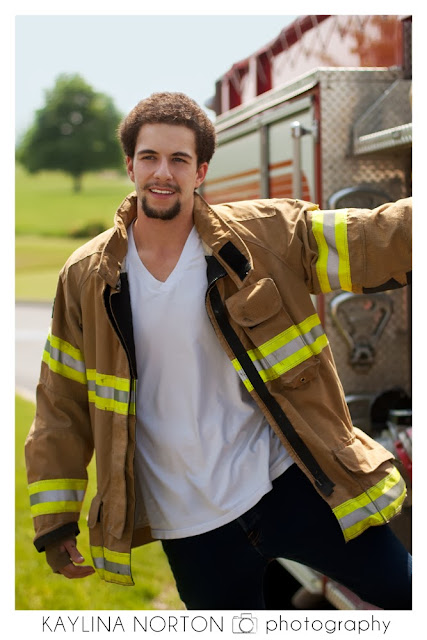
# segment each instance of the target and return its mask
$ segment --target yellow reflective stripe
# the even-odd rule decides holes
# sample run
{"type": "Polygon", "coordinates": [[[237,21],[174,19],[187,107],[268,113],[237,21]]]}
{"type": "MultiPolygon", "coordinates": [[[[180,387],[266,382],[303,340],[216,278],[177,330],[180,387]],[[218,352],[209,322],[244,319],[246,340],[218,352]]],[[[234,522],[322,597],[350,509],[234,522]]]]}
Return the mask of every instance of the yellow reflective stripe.
{"type": "MultiPolygon", "coordinates": [[[[318,355],[328,344],[328,340],[323,330],[318,314],[313,314],[297,325],[292,326],[258,347],[247,352],[257,371],[264,382],[274,380],[314,355],[318,355]]],[[[234,359],[232,363],[249,392],[254,388],[249,381],[238,360],[234,359]]]]}
{"type": "Polygon", "coordinates": [[[115,583],[120,584],[126,586],[126,585],[131,586],[135,584],[131,576],[126,575],[118,574],[109,571],[105,569],[95,567],[98,575],[102,579],[106,582],[111,583],[115,583]]]}
{"type": "Polygon", "coordinates": [[[132,380],[132,390],[129,379],[107,374],[99,373],[94,369],[86,369],[82,352],[67,342],[49,334],[43,355],[43,360],[52,371],[64,377],[88,385],[88,398],[98,409],[110,411],[125,415],[130,414],[135,415],[136,411],[135,405],[136,381],[132,380]]]}
{"type": "Polygon", "coordinates": [[[359,535],[370,526],[381,525],[390,520],[391,518],[399,513],[406,496],[406,489],[397,498],[384,509],[371,514],[366,518],[355,524],[354,525],[343,530],[344,537],[346,541],[353,539],[359,535]]]}
{"type": "Polygon", "coordinates": [[[42,357],[43,361],[47,364],[50,370],[64,377],[75,381],[84,384],[86,381],[84,374],[82,374],[67,366],[62,364],[61,363],[50,358],[50,354],[45,350],[42,357]]]}
{"type": "Polygon", "coordinates": [[[253,390],[254,388],[252,384],[247,377],[239,361],[235,357],[231,362],[246,388],[249,392],[253,390]]]}
{"type": "Polygon", "coordinates": [[[300,333],[304,334],[307,333],[316,326],[321,324],[321,322],[320,318],[317,313],[315,313],[308,317],[300,323],[296,325],[300,333]]]}
{"type": "Polygon", "coordinates": [[[316,271],[318,278],[320,287],[322,292],[325,293],[332,291],[329,281],[327,270],[328,258],[328,246],[323,231],[323,222],[324,218],[323,213],[320,211],[313,213],[312,221],[312,228],[314,236],[318,246],[318,258],[316,262],[316,271]]]}
{"type": "Polygon", "coordinates": [[[49,479],[45,480],[37,481],[28,485],[28,490],[30,495],[43,491],[66,489],[85,490],[87,486],[88,481],[84,479],[49,479]]]}
{"type": "Polygon", "coordinates": [[[95,560],[95,558],[102,558],[110,562],[121,564],[128,566],[130,565],[130,553],[125,553],[111,550],[105,547],[92,545],[91,548],[92,556],[95,560]]]}
{"type": "Polygon", "coordinates": [[[321,324],[319,316],[315,313],[297,325],[293,325],[279,334],[270,339],[255,349],[248,351],[249,358],[254,361],[261,357],[265,357],[291,341],[295,338],[310,331],[314,327],[321,324]]]}
{"type": "Polygon", "coordinates": [[[98,409],[110,411],[124,415],[131,414],[135,414],[135,399],[136,381],[132,380],[132,387],[129,379],[106,374],[102,374],[93,369],[87,369],[88,389],[88,398],[98,409]]]}
{"type": "Polygon", "coordinates": [[[381,481],[368,490],[369,497],[373,500],[377,499],[385,493],[389,492],[392,488],[400,482],[404,485],[401,475],[397,468],[398,467],[393,467],[393,471],[389,474],[381,481]]]}
{"type": "Polygon", "coordinates": [[[400,481],[401,476],[397,468],[395,466],[391,473],[373,487],[366,492],[364,492],[358,496],[349,500],[334,508],[333,510],[337,518],[341,519],[358,508],[362,507],[376,499],[389,490],[400,481]]]}
{"type": "Polygon", "coordinates": [[[307,345],[294,354],[283,360],[283,361],[267,370],[262,370],[259,372],[264,382],[276,379],[302,362],[308,359],[314,355],[318,355],[328,344],[328,340],[325,334],[323,334],[311,345],[307,345]]]}
{"type": "Polygon", "coordinates": [[[88,380],[96,381],[96,384],[101,385],[106,387],[110,387],[122,391],[129,391],[130,386],[130,382],[128,378],[122,378],[112,375],[99,373],[94,369],[87,369],[87,376],[88,380]]]}
{"type": "Polygon", "coordinates": [[[100,578],[109,583],[113,583],[120,584],[124,586],[130,586],[134,585],[134,581],[130,576],[118,574],[109,571],[104,569],[96,569],[97,572],[100,578]]]}
{"type": "Polygon", "coordinates": [[[44,515],[69,512],[79,512],[81,509],[87,484],[87,480],[79,479],[51,479],[33,483],[28,486],[31,515],[35,517],[40,515],[44,515]]]}
{"type": "Polygon", "coordinates": [[[82,361],[83,363],[84,359],[82,353],[79,349],[75,347],[66,341],[59,338],[49,333],[48,339],[53,347],[56,348],[72,357],[73,359],[82,361]]]}
{"type": "Polygon", "coordinates": [[[64,501],[62,502],[48,502],[36,504],[31,506],[30,509],[32,517],[35,517],[41,515],[57,514],[60,513],[80,512],[82,505],[82,501],[64,501]]]}
{"type": "Polygon", "coordinates": [[[49,333],[42,357],[43,362],[45,362],[50,370],[68,379],[73,380],[82,384],[86,384],[86,377],[84,359],[81,351],[67,342],[49,333]]]}
{"type": "Polygon", "coordinates": [[[339,259],[339,279],[342,290],[352,291],[352,285],[350,269],[350,264],[348,243],[347,230],[347,210],[340,210],[335,213],[336,218],[335,227],[336,243],[339,259]]]}
{"type": "Polygon", "coordinates": [[[112,551],[104,547],[98,546],[91,546],[91,553],[95,568],[101,578],[108,582],[118,583],[124,585],[133,585],[134,583],[131,574],[130,561],[131,557],[129,553],[124,553],[112,551]]]}
{"type": "Polygon", "coordinates": [[[321,290],[324,294],[337,289],[352,291],[352,286],[347,232],[347,209],[327,210],[312,213],[312,229],[318,248],[318,257],[316,263],[316,270],[321,290]]]}
{"type": "MultiPolygon", "coordinates": [[[[276,379],[302,362],[319,353],[329,344],[326,335],[322,335],[311,345],[303,347],[302,349],[295,354],[287,358],[280,363],[266,370],[259,370],[258,372],[263,381],[266,382],[276,379]]],[[[247,377],[238,359],[233,359],[231,362],[248,391],[252,391],[254,387],[247,377]]]]}
{"type": "MultiPolygon", "coordinates": [[[[319,317],[317,314],[313,314],[300,323],[290,327],[253,350],[248,351],[248,354],[252,361],[260,360],[276,352],[297,338],[304,340],[304,335],[309,333],[316,327],[321,327],[321,322],[319,317]]],[[[317,347],[313,347],[313,350],[318,352],[317,347]]],[[[297,354],[298,350],[293,353],[297,354]]]]}
{"type": "Polygon", "coordinates": [[[101,398],[97,395],[95,391],[88,391],[88,396],[89,402],[91,402],[95,405],[97,409],[103,410],[110,411],[123,415],[128,415],[128,404],[119,402],[113,399],[109,399],[101,398]]]}
{"type": "Polygon", "coordinates": [[[362,494],[332,509],[339,522],[346,540],[352,539],[361,533],[370,526],[382,524],[398,513],[406,496],[406,488],[405,483],[396,467],[381,481],[362,494]]]}

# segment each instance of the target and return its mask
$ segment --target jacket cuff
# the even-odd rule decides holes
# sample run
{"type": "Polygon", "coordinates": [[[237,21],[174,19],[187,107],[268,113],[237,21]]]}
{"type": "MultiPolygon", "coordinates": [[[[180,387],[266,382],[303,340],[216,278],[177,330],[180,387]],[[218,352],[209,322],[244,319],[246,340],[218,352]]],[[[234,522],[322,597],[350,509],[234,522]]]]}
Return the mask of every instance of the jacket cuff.
{"type": "Polygon", "coordinates": [[[77,536],[80,532],[77,522],[70,522],[38,538],[34,541],[34,545],[39,552],[45,551],[45,547],[58,541],[62,540],[68,536],[77,536]]]}

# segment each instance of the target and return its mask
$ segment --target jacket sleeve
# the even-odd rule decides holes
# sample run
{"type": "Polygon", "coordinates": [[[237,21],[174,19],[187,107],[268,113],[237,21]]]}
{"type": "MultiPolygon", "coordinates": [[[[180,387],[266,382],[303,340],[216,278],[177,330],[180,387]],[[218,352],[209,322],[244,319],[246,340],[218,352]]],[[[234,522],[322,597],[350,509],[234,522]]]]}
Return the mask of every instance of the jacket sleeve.
{"type": "Polygon", "coordinates": [[[43,551],[46,545],[70,534],[75,535],[80,531],[77,525],[88,481],[87,468],[93,452],[93,440],[89,417],[87,383],[84,356],[82,352],[80,306],[78,300],[73,300],[67,292],[65,276],[61,273],[56,294],[51,325],[42,359],[40,379],[37,389],[36,414],[25,444],[25,452],[31,512],[35,530],[34,544],[39,551],[43,551]]]}
{"type": "Polygon", "coordinates": [[[317,294],[340,289],[358,294],[397,288],[410,283],[411,271],[411,235],[412,198],[406,198],[393,203],[384,204],[372,210],[354,208],[330,210],[321,210],[312,205],[305,207],[304,216],[303,235],[308,234],[303,239],[303,258],[307,278],[310,283],[311,292],[317,294]]]}

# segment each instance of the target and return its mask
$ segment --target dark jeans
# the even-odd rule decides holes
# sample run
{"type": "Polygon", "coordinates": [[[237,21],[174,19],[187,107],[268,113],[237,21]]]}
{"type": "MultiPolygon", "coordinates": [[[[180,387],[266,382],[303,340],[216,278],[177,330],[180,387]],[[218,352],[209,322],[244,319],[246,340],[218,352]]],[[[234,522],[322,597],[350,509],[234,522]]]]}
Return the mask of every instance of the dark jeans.
{"type": "Polygon", "coordinates": [[[274,482],[272,491],[265,495],[256,506],[231,523],[201,535],[173,540],[164,540],[163,545],[175,578],[180,596],[187,609],[212,610],[258,610],[266,608],[263,593],[263,581],[266,567],[271,560],[280,557],[300,562],[328,576],[352,590],[363,600],[383,609],[395,610],[411,608],[411,557],[387,525],[371,527],[355,539],[346,544],[335,517],[327,504],[317,493],[297,465],[293,466],[274,482]]]}

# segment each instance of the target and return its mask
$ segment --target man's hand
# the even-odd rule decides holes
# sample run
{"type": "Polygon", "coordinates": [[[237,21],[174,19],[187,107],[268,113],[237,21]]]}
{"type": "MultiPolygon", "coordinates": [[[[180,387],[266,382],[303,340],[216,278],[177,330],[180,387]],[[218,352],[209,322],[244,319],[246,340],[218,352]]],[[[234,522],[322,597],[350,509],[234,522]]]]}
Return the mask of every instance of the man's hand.
{"type": "Polygon", "coordinates": [[[46,547],[46,560],[55,573],[59,573],[69,579],[82,578],[92,575],[95,571],[93,567],[89,565],[79,566],[85,561],[76,546],[76,537],[68,538],[46,547]]]}

